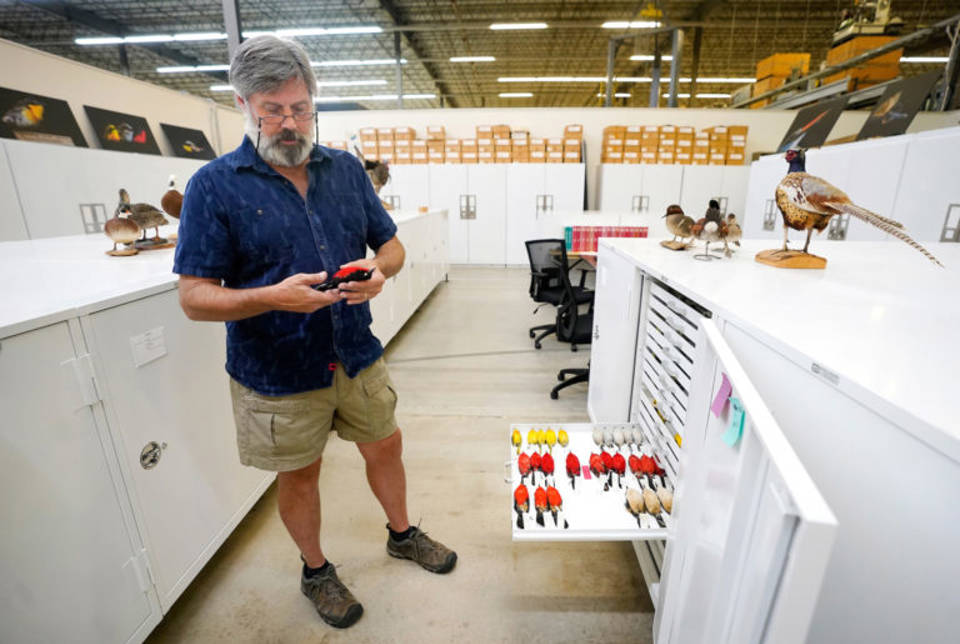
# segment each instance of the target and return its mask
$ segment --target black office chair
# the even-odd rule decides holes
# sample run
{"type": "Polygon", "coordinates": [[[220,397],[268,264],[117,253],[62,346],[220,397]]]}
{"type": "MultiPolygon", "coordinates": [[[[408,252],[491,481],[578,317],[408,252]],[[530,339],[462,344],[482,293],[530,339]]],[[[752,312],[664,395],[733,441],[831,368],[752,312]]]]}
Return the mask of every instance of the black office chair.
{"type": "MultiPolygon", "coordinates": [[[[542,239],[525,241],[531,272],[531,279],[529,289],[530,296],[539,305],[535,308],[534,313],[544,304],[560,305],[565,297],[563,277],[569,278],[569,269],[567,262],[565,243],[563,239],[542,239]]],[[[529,329],[529,338],[535,338],[535,348],[540,349],[543,338],[556,332],[556,323],[536,326],[529,329]]],[[[585,273],[581,273],[579,285],[573,288],[575,299],[581,303],[592,302],[593,292],[584,288],[585,273]]]]}
{"type": "MultiPolygon", "coordinates": [[[[563,281],[565,296],[558,311],[556,326],[557,339],[562,342],[570,342],[572,351],[576,351],[578,345],[592,343],[593,303],[593,292],[590,292],[589,306],[587,312],[580,311],[580,306],[585,303],[576,302],[576,293],[567,275],[563,274],[563,281]]],[[[557,400],[559,391],[574,384],[589,381],[589,362],[587,368],[571,368],[561,369],[558,373],[558,378],[561,382],[551,390],[550,395],[551,399],[557,400]]]]}

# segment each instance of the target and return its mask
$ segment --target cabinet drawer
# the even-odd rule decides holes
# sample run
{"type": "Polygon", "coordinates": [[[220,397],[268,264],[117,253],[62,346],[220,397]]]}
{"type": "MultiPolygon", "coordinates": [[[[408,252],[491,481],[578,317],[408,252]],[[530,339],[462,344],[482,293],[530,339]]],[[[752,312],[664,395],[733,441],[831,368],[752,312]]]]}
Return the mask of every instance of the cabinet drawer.
{"type": "MultiPolygon", "coordinates": [[[[643,436],[640,450],[635,444],[625,444],[620,447],[603,447],[610,455],[621,454],[626,462],[633,455],[639,457],[643,454],[654,456],[666,472],[663,477],[653,476],[655,487],[666,484],[666,488],[673,492],[675,467],[661,456],[663,438],[650,423],[620,424],[515,424],[510,427],[510,435],[516,429],[522,438],[521,454],[550,453],[555,462],[555,471],[549,482],[561,495],[563,503],[555,521],[550,511],[543,512],[543,526],[536,522],[534,494],[538,486],[546,488],[544,473],[535,473],[536,485],[532,484],[529,473],[524,479],[529,495],[528,510],[522,513],[523,528],[518,526],[518,513],[514,505],[514,492],[521,483],[517,450],[511,449],[508,465],[510,469],[510,486],[509,507],[514,541],[567,541],[664,540],[673,518],[666,510],[659,513],[662,525],[649,513],[640,513],[639,519],[625,507],[627,489],[638,490],[642,487],[628,465],[621,480],[617,475],[597,477],[589,471],[589,457],[602,451],[593,440],[594,429],[612,433],[619,431],[630,437],[637,428],[643,436]],[[568,432],[569,442],[565,448],[557,444],[551,450],[528,444],[529,431],[538,429],[568,432]],[[580,469],[574,485],[566,472],[566,458],[571,451],[579,458],[580,469]]],[[[650,487],[648,477],[642,477],[644,487],[650,487]]],[[[654,551],[662,555],[662,547],[658,545],[654,551]]]]}

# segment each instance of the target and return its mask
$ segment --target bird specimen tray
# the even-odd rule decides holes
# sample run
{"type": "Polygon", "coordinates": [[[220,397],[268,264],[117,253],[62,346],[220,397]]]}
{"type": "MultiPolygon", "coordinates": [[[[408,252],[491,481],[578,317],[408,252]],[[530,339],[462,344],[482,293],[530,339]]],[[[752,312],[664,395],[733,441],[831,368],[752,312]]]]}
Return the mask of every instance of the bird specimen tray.
{"type": "Polygon", "coordinates": [[[822,269],[826,267],[827,262],[826,258],[814,255],[798,250],[792,250],[772,249],[770,250],[761,251],[754,257],[757,262],[780,268],[807,269],[822,269]]]}
{"type": "Polygon", "coordinates": [[[510,484],[509,507],[513,541],[629,541],[665,539],[673,520],[666,508],[672,509],[673,482],[657,461],[650,441],[643,427],[637,424],[606,424],[572,423],[568,424],[515,424],[510,426],[507,438],[511,444],[508,480],[510,484]],[[651,507],[644,507],[644,499],[651,507]]]}

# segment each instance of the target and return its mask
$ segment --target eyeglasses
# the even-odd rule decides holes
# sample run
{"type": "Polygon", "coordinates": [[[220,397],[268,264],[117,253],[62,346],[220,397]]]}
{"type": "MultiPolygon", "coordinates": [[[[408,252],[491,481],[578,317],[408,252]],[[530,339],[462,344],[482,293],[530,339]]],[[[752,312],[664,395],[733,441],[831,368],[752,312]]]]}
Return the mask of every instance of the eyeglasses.
{"type": "Polygon", "coordinates": [[[316,111],[308,111],[304,112],[295,112],[292,114],[271,114],[259,117],[260,124],[281,125],[288,118],[292,118],[297,123],[304,123],[313,120],[316,115],[316,111]]]}

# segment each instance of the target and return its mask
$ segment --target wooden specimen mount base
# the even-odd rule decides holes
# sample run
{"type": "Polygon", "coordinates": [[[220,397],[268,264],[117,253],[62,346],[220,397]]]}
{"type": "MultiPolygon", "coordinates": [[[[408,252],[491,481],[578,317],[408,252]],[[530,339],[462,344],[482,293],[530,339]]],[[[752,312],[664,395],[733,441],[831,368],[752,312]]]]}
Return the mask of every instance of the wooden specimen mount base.
{"type": "Polygon", "coordinates": [[[773,249],[769,250],[761,251],[754,257],[757,262],[780,268],[803,269],[825,269],[827,262],[826,258],[810,254],[802,251],[794,250],[773,249]]]}
{"type": "Polygon", "coordinates": [[[679,241],[661,241],[660,244],[663,247],[671,250],[678,251],[686,250],[690,245],[687,243],[679,241]]]}
{"type": "Polygon", "coordinates": [[[106,254],[112,256],[130,256],[135,255],[139,253],[138,249],[134,248],[121,248],[123,249],[111,250],[105,251],[106,254]]]}

